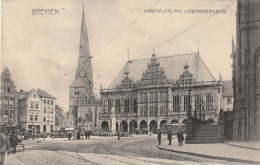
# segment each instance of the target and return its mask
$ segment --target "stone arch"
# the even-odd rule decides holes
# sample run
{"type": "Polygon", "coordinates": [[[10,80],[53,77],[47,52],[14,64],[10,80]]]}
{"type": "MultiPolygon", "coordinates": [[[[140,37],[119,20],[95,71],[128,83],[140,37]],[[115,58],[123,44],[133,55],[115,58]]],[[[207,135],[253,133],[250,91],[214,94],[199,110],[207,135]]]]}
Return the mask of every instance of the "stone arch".
{"type": "Polygon", "coordinates": [[[157,121],[153,120],[151,122],[150,120],[149,128],[150,126],[150,131],[154,132],[152,133],[157,133],[157,130],[158,126],[157,121]]]}
{"type": "Polygon", "coordinates": [[[147,125],[147,121],[143,120],[141,121],[140,122],[140,129],[143,133],[143,131],[147,131],[147,127],[148,129],[147,125]]]}
{"type": "Polygon", "coordinates": [[[108,131],[109,129],[109,123],[107,121],[103,121],[101,124],[101,129],[108,131]]]}
{"type": "Polygon", "coordinates": [[[124,119],[122,122],[122,131],[124,132],[128,132],[128,124],[124,119]]]}
{"type": "Polygon", "coordinates": [[[174,124],[178,124],[180,122],[178,120],[174,119],[173,120],[172,119],[170,123],[174,124]]]}
{"type": "Polygon", "coordinates": [[[210,124],[214,124],[215,122],[215,120],[210,118],[206,120],[208,121],[207,122],[210,124]]]}
{"type": "Polygon", "coordinates": [[[185,119],[181,122],[184,124],[187,124],[188,120],[189,119],[185,119]]]}
{"type": "Polygon", "coordinates": [[[160,130],[163,130],[164,128],[164,126],[167,122],[167,120],[161,120],[160,123],[160,130]]]}
{"type": "Polygon", "coordinates": [[[129,132],[134,133],[134,131],[137,127],[138,128],[137,122],[135,120],[131,120],[129,123],[129,130],[130,128],[129,132]]]}

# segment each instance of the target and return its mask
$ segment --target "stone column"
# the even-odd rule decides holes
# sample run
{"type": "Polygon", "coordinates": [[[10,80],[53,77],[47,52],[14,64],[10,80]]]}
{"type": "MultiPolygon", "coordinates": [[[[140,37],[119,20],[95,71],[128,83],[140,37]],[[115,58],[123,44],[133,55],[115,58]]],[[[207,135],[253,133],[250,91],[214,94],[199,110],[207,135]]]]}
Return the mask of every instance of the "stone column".
{"type": "Polygon", "coordinates": [[[168,105],[168,107],[167,110],[168,108],[167,114],[168,116],[168,112],[171,112],[172,110],[172,94],[171,89],[172,88],[168,87],[168,101],[167,99],[168,103],[167,101],[168,105]]]}

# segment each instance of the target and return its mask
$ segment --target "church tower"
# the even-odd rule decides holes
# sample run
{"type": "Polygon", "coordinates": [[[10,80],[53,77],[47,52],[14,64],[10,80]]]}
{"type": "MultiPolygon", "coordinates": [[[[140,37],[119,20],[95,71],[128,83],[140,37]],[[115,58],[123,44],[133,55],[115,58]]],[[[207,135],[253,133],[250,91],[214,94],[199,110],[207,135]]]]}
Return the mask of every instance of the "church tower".
{"type": "Polygon", "coordinates": [[[233,77],[234,99],[234,103],[233,107],[235,115],[235,119],[233,123],[233,140],[259,140],[260,138],[260,82],[260,17],[260,1],[256,0],[237,0],[237,25],[236,50],[233,42],[232,44],[233,49],[232,51],[233,63],[233,77]]]}
{"type": "MultiPolygon", "coordinates": [[[[75,77],[72,83],[69,88],[70,91],[69,96],[69,105],[70,119],[73,119],[72,126],[76,126],[80,123],[85,123],[86,114],[88,111],[91,116],[93,115],[91,106],[95,103],[97,102],[97,98],[95,96],[93,92],[93,72],[92,68],[88,37],[86,24],[85,19],[84,7],[83,6],[82,17],[81,25],[80,38],[79,50],[77,68],[75,77]]],[[[97,118],[94,115],[93,118],[97,118]]]]}

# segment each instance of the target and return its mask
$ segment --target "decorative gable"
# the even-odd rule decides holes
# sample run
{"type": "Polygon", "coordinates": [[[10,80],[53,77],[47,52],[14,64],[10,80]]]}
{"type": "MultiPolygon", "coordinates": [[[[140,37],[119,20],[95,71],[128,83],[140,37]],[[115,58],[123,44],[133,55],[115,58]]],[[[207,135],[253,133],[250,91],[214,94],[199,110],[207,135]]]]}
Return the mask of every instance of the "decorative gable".
{"type": "Polygon", "coordinates": [[[142,76],[141,83],[143,85],[155,85],[162,84],[166,83],[166,75],[164,71],[160,66],[160,64],[157,60],[155,53],[152,54],[151,62],[149,64],[148,62],[148,67],[146,71],[144,72],[142,76]]]}
{"type": "Polygon", "coordinates": [[[179,82],[180,86],[190,86],[193,81],[193,76],[189,71],[189,65],[187,65],[187,62],[185,66],[184,65],[184,70],[182,74],[180,76],[179,82]]]}
{"type": "Polygon", "coordinates": [[[123,89],[127,88],[131,88],[135,85],[131,82],[133,81],[129,78],[129,73],[126,69],[125,73],[125,77],[122,81],[120,87],[121,88],[125,88],[123,89]]]}

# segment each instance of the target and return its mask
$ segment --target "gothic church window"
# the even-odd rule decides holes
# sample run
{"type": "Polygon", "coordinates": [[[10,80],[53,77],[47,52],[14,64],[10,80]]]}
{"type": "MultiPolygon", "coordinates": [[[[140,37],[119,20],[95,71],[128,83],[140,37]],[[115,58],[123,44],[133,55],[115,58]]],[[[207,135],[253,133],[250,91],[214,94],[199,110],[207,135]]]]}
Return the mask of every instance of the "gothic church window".
{"type": "Polygon", "coordinates": [[[92,114],[91,110],[89,110],[86,115],[86,121],[92,121],[92,114]]]}

